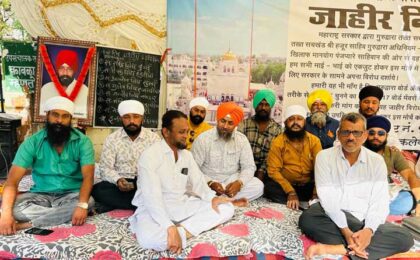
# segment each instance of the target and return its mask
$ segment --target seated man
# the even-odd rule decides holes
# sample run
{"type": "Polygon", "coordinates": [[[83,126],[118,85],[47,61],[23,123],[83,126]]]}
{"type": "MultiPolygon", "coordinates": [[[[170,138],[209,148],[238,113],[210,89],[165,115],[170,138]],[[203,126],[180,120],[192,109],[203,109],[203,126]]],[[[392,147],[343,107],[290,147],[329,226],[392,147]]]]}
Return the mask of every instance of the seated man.
{"type": "Polygon", "coordinates": [[[264,195],[271,200],[278,203],[286,203],[287,207],[297,210],[301,206],[307,207],[307,205],[301,205],[300,202],[307,202],[312,199],[316,199],[316,193],[313,174],[315,157],[322,148],[319,138],[305,131],[305,122],[306,112],[305,108],[299,105],[291,105],[285,109],[285,131],[273,140],[267,160],[268,172],[269,177],[265,184],[264,195]]]}
{"type": "Polygon", "coordinates": [[[136,100],[125,100],[120,103],[118,107],[118,112],[122,122],[123,128],[116,131],[107,137],[103,146],[99,167],[102,182],[95,184],[93,188],[92,195],[95,200],[100,206],[96,206],[98,213],[106,212],[115,209],[136,209],[131,203],[136,191],[137,165],[138,160],[142,152],[154,143],[160,140],[159,136],[148,129],[142,127],[142,123],[144,119],[144,107],[142,103],[136,100]]]}
{"type": "Polygon", "coordinates": [[[212,126],[206,122],[204,122],[206,115],[207,110],[209,103],[205,97],[196,97],[190,101],[189,107],[190,109],[189,117],[188,119],[189,129],[187,141],[187,149],[190,150],[195,139],[202,133],[212,128],[212,126]]]}
{"type": "Polygon", "coordinates": [[[281,133],[281,126],[271,118],[271,108],[275,105],[276,99],[275,93],[270,89],[261,89],[255,95],[253,101],[253,106],[255,110],[255,115],[241,122],[238,126],[237,130],[247,136],[253,151],[254,161],[256,165],[257,169],[255,173],[256,177],[263,181],[265,178],[267,171],[266,161],[268,153],[269,152],[272,140],[281,133]]]}
{"type": "Polygon", "coordinates": [[[216,197],[214,192],[206,185],[204,176],[198,167],[189,151],[185,149],[188,132],[188,125],[187,116],[180,111],[170,110],[165,113],[162,118],[162,130],[163,140],[154,144],[143,152],[138,163],[139,178],[138,183],[139,188],[133,200],[133,204],[137,206],[137,210],[129,220],[131,229],[136,235],[137,240],[142,247],[159,251],[167,250],[179,254],[186,245],[186,241],[189,237],[198,235],[228,220],[233,216],[234,208],[227,197],[216,197]]]}
{"type": "Polygon", "coordinates": [[[70,221],[74,225],[81,225],[85,223],[89,207],[93,205],[94,200],[89,198],[93,183],[94,161],[94,153],[93,146],[89,138],[70,126],[75,105],[69,99],[59,96],[48,99],[45,107],[47,119],[46,128],[28,138],[21,144],[16,155],[3,191],[0,222],[0,234],[5,235],[15,234],[16,230],[32,227],[40,227],[58,225],[70,221]],[[29,192],[18,195],[18,185],[28,168],[32,168],[32,176],[34,183],[29,192]]]}
{"type": "Polygon", "coordinates": [[[299,226],[306,235],[318,243],[309,247],[305,256],[308,260],[316,255],[331,254],[349,255],[350,259],[380,259],[401,252],[407,251],[414,243],[413,239],[409,232],[401,227],[390,223],[384,224],[389,211],[389,203],[388,186],[385,162],[381,156],[368,150],[362,146],[367,137],[366,126],[366,119],[358,113],[349,113],[342,117],[337,135],[341,145],[321,151],[316,158],[315,173],[315,182],[320,203],[316,203],[303,212],[299,220],[299,226]]]}
{"type": "Polygon", "coordinates": [[[332,147],[336,138],[336,132],[338,128],[339,124],[338,120],[329,117],[328,112],[331,107],[333,103],[333,99],[330,92],[324,89],[317,89],[310,93],[307,100],[307,104],[309,109],[311,113],[306,119],[305,129],[309,132],[316,136],[320,139],[323,150],[332,147]]]}
{"type": "MultiPolygon", "coordinates": [[[[383,98],[384,94],[383,90],[379,87],[370,85],[367,85],[360,90],[359,95],[359,113],[363,115],[367,119],[378,114],[380,107],[380,102],[383,98]]],[[[397,135],[392,126],[391,125],[391,129],[388,135],[388,144],[390,147],[394,147],[400,150],[402,147],[397,135]]]]}
{"type": "Polygon", "coordinates": [[[372,151],[382,155],[386,163],[391,196],[390,211],[390,215],[398,215],[410,213],[415,207],[416,211],[416,216],[420,216],[420,196],[420,181],[416,176],[414,172],[410,167],[399,150],[391,149],[387,144],[387,135],[390,131],[391,125],[390,121],[386,118],[381,116],[373,116],[367,119],[367,124],[368,136],[364,146],[372,151]],[[402,189],[401,185],[394,184],[391,175],[394,170],[403,177],[409,184],[411,191],[403,190],[402,189]]]}
{"type": "Polygon", "coordinates": [[[240,198],[245,198],[249,200],[254,200],[261,196],[263,192],[263,184],[258,178],[254,177],[255,165],[251,147],[245,135],[235,130],[236,127],[243,118],[243,109],[233,102],[227,102],[219,105],[217,112],[217,127],[205,132],[198,137],[194,143],[192,150],[194,158],[201,170],[206,176],[209,187],[219,194],[224,194],[235,199],[240,198]]]}

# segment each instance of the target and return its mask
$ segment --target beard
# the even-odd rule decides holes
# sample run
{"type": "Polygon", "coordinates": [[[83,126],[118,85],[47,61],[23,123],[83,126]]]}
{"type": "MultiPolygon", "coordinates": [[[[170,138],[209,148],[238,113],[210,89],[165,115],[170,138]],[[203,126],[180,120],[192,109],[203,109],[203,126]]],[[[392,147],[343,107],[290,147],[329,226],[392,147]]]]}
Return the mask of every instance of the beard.
{"type": "Polygon", "coordinates": [[[181,150],[186,149],[187,145],[186,146],[186,142],[176,141],[178,142],[174,142],[176,143],[174,144],[177,149],[181,150]]]}
{"type": "Polygon", "coordinates": [[[379,144],[375,144],[368,140],[367,139],[364,145],[365,147],[374,152],[377,152],[382,150],[385,149],[385,148],[387,144],[387,140],[386,139],[383,143],[379,144]]]}
{"type": "Polygon", "coordinates": [[[201,115],[195,115],[194,117],[190,111],[190,121],[195,125],[199,125],[204,121],[204,117],[199,116],[201,115]]]}
{"type": "Polygon", "coordinates": [[[59,77],[59,80],[62,85],[67,87],[73,82],[73,78],[70,77],[66,75],[63,75],[59,77]]]}
{"type": "Polygon", "coordinates": [[[218,128],[217,127],[218,136],[226,141],[230,140],[232,136],[232,132],[227,132],[229,131],[222,130],[218,128]]]}
{"type": "Polygon", "coordinates": [[[292,130],[292,127],[297,124],[295,124],[290,127],[289,128],[286,124],[285,129],[284,134],[291,140],[302,140],[304,137],[306,133],[306,131],[304,127],[301,128],[303,129],[296,131],[292,130]]]}
{"type": "Polygon", "coordinates": [[[131,137],[136,136],[141,132],[142,125],[140,125],[130,124],[126,126],[124,125],[123,124],[123,128],[127,134],[127,135],[131,137]]]}
{"type": "Polygon", "coordinates": [[[47,138],[48,142],[52,145],[62,145],[69,140],[71,131],[71,126],[66,126],[59,123],[49,123],[48,121],[46,122],[47,138]]]}
{"type": "Polygon", "coordinates": [[[315,113],[311,114],[311,124],[314,125],[319,126],[317,127],[321,128],[325,127],[327,119],[327,117],[326,113],[318,111],[319,112],[313,112],[315,113]]]}
{"type": "Polygon", "coordinates": [[[255,119],[258,122],[266,122],[270,120],[270,117],[271,111],[267,111],[262,109],[257,111],[256,110],[255,119]]]}

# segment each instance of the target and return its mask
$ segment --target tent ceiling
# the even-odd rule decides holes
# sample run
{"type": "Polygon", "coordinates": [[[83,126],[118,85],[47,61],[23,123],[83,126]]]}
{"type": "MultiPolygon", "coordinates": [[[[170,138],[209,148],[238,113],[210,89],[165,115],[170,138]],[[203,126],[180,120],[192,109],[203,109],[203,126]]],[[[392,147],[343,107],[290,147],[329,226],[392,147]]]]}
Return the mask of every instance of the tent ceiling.
{"type": "Polygon", "coordinates": [[[166,0],[12,0],[12,9],[15,13],[17,18],[28,32],[34,37],[40,36],[51,37],[56,37],[97,42],[104,45],[122,48],[136,49],[146,53],[162,54],[165,48],[166,40],[166,0]]]}

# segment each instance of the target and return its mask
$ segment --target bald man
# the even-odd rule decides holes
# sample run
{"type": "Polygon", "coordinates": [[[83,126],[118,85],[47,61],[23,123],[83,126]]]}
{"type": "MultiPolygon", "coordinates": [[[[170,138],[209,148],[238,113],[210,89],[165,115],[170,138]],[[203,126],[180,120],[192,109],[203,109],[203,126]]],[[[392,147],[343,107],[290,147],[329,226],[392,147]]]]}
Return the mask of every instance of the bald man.
{"type": "Polygon", "coordinates": [[[245,135],[235,130],[236,126],[239,124],[243,117],[243,109],[233,102],[226,102],[219,106],[217,112],[217,127],[205,132],[198,137],[194,143],[192,149],[193,156],[201,170],[205,175],[207,180],[208,186],[218,194],[224,194],[235,199],[245,198],[249,200],[254,200],[261,196],[263,192],[263,184],[258,178],[254,177],[255,165],[251,147],[245,135]]]}

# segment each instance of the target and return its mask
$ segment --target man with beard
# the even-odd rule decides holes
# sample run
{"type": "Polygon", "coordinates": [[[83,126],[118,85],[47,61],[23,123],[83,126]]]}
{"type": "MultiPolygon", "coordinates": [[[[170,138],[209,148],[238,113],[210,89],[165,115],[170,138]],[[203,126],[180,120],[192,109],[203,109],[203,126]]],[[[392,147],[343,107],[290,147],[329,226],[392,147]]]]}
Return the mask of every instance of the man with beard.
{"type": "MultiPolygon", "coordinates": [[[[71,50],[65,49],[59,51],[56,58],[55,63],[55,67],[57,76],[61,85],[61,86],[57,86],[51,81],[42,86],[41,90],[40,99],[40,111],[44,111],[43,108],[45,103],[49,98],[60,95],[57,89],[62,86],[66,94],[67,94],[69,97],[75,88],[77,82],[75,78],[78,73],[79,60],[77,52],[71,50]]],[[[82,84],[78,94],[74,101],[74,116],[83,118],[87,118],[88,109],[87,111],[88,95],[88,88],[86,85],[82,84]]]]}
{"type": "Polygon", "coordinates": [[[383,156],[387,167],[388,176],[391,199],[390,206],[390,215],[400,215],[409,213],[415,208],[415,215],[420,217],[420,189],[420,181],[416,176],[413,170],[409,166],[400,151],[391,149],[387,144],[387,136],[390,130],[391,124],[387,118],[380,116],[371,116],[367,121],[368,138],[364,144],[366,148],[383,156]],[[411,191],[405,190],[401,184],[395,183],[391,176],[393,172],[395,172],[400,175],[406,181],[407,181],[411,191]]]}
{"type": "Polygon", "coordinates": [[[180,111],[170,110],[165,113],[162,118],[162,132],[163,140],[154,144],[142,153],[138,163],[138,188],[132,203],[137,207],[136,213],[129,218],[131,231],[136,234],[136,238],[141,247],[161,251],[168,250],[172,253],[179,254],[186,245],[186,240],[191,237],[213,228],[227,221],[233,216],[234,208],[227,197],[216,197],[214,192],[206,185],[205,178],[195,162],[191,153],[185,149],[188,132],[188,125],[187,116],[180,111]]]}
{"type": "Polygon", "coordinates": [[[307,104],[310,111],[311,115],[306,118],[305,130],[311,133],[319,138],[321,142],[322,148],[325,149],[332,147],[336,138],[336,132],[339,126],[338,120],[331,118],[328,114],[328,112],[331,107],[333,103],[333,99],[329,91],[322,89],[317,89],[310,93],[307,99],[307,104]]]}
{"type": "Polygon", "coordinates": [[[93,188],[92,195],[98,204],[95,207],[99,214],[105,212],[115,209],[136,209],[131,203],[137,188],[136,186],[137,172],[137,162],[142,152],[156,142],[160,141],[159,136],[148,129],[141,127],[144,120],[144,107],[142,103],[136,100],[125,100],[120,103],[118,107],[118,112],[121,119],[123,128],[116,131],[107,137],[104,143],[99,164],[99,170],[102,182],[95,184],[93,188]]]}
{"type": "Polygon", "coordinates": [[[409,250],[414,243],[413,239],[408,230],[396,225],[385,222],[389,212],[389,204],[388,185],[385,162],[381,156],[367,149],[363,145],[367,137],[366,120],[363,116],[357,113],[349,113],[342,117],[337,135],[340,145],[321,151],[317,156],[315,166],[315,181],[320,203],[314,204],[302,213],[299,220],[299,226],[305,235],[317,242],[308,248],[304,259],[311,259],[317,255],[332,254],[346,255],[351,259],[382,259],[394,254],[409,250]]]}
{"type": "MultiPolygon", "coordinates": [[[[384,93],[382,89],[376,86],[367,85],[359,91],[359,113],[363,115],[367,119],[373,116],[377,115],[380,107],[380,102],[384,95],[384,93]]],[[[391,124],[391,128],[387,138],[389,146],[393,148],[401,149],[402,147],[397,135],[394,130],[391,124]]]]}
{"type": "Polygon", "coordinates": [[[66,98],[58,96],[47,100],[46,105],[47,120],[46,128],[28,138],[21,144],[15,157],[5,185],[2,197],[0,224],[0,234],[5,235],[15,234],[17,230],[33,227],[40,227],[58,225],[71,221],[72,225],[84,225],[88,214],[88,209],[94,202],[90,195],[93,183],[94,163],[94,152],[92,142],[79,131],[71,127],[71,123],[74,104],[66,98]],[[23,176],[27,173],[27,169],[32,169],[32,176],[34,183],[29,192],[18,195],[18,186],[23,176]]]}
{"type": "Polygon", "coordinates": [[[245,135],[235,130],[236,126],[239,124],[243,117],[243,109],[233,102],[226,102],[219,105],[217,112],[217,126],[214,128],[200,135],[193,144],[192,152],[197,163],[201,170],[205,175],[207,180],[208,186],[218,194],[224,194],[231,198],[253,200],[259,198],[263,192],[263,184],[258,178],[254,177],[255,165],[251,147],[245,135]]]}
{"type": "Polygon", "coordinates": [[[275,93],[270,89],[263,89],[256,92],[253,101],[253,106],[255,110],[255,115],[241,122],[238,126],[238,131],[246,135],[253,150],[254,161],[257,169],[254,175],[262,181],[263,181],[266,175],[267,171],[266,161],[272,140],[281,133],[281,126],[271,118],[271,108],[275,105],[276,99],[275,93]]]}
{"type": "Polygon", "coordinates": [[[268,156],[267,161],[268,175],[269,177],[265,184],[264,195],[274,202],[279,203],[286,204],[288,208],[296,210],[300,207],[306,207],[305,203],[312,199],[316,199],[316,193],[313,173],[314,169],[315,157],[322,148],[319,138],[305,131],[305,124],[306,112],[305,108],[299,105],[291,105],[286,108],[285,113],[285,131],[273,140],[268,156]]]}
{"type": "Polygon", "coordinates": [[[190,108],[190,112],[188,120],[189,129],[188,133],[187,144],[187,149],[190,150],[195,139],[202,133],[212,128],[212,126],[206,122],[204,122],[206,115],[206,111],[209,105],[209,103],[205,97],[196,97],[190,101],[189,108],[190,108]]]}

